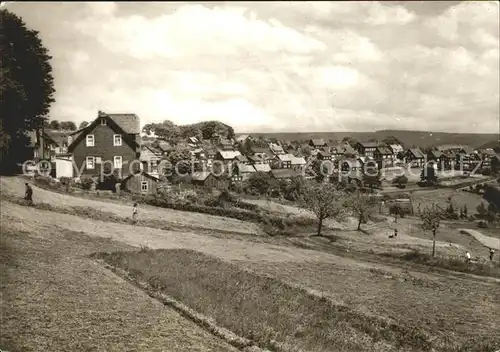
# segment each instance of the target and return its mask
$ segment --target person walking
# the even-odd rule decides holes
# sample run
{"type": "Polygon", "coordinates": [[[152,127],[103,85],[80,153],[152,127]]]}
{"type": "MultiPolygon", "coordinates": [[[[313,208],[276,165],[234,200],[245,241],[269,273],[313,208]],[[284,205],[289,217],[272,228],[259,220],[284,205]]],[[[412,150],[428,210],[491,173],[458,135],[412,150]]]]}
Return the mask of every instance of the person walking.
{"type": "Polygon", "coordinates": [[[135,223],[136,220],[136,217],[138,213],[137,204],[138,203],[134,203],[133,208],[133,212],[132,216],[135,223]]]}
{"type": "Polygon", "coordinates": [[[493,261],[494,253],[494,252],[493,248],[490,248],[489,255],[490,261],[493,261]]]}
{"type": "Polygon", "coordinates": [[[471,260],[471,255],[469,251],[467,251],[466,254],[466,261],[469,263],[471,260]]]}
{"type": "Polygon", "coordinates": [[[32,198],[33,194],[33,190],[32,189],[28,183],[25,183],[26,188],[25,193],[25,200],[29,203],[27,204],[31,205],[33,204],[33,200],[32,198]]]}

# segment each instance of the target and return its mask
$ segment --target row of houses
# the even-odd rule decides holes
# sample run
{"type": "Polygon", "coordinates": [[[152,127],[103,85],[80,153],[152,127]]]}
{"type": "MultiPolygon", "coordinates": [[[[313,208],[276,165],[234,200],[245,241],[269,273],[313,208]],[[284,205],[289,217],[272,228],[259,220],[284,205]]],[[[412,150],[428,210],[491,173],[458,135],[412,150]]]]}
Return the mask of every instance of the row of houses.
{"type": "Polygon", "coordinates": [[[305,143],[272,140],[267,143],[255,140],[249,135],[240,136],[234,140],[215,134],[208,140],[200,140],[194,136],[176,143],[163,139],[141,136],[140,119],[135,113],[111,114],[99,111],[95,120],[84,128],[73,132],[39,131],[30,134],[34,159],[51,159],[55,177],[95,176],[104,169],[111,168],[118,171],[125,187],[133,191],[142,192],[154,192],[157,182],[162,175],[162,163],[174,153],[180,151],[189,156],[193,168],[191,178],[193,183],[220,186],[228,180],[232,182],[243,182],[256,172],[270,173],[271,177],[282,179],[305,174],[307,164],[313,161],[331,161],[335,169],[345,171],[359,171],[366,163],[371,162],[380,167],[387,167],[410,163],[421,168],[426,161],[435,161],[443,168],[463,167],[465,169],[471,168],[479,162],[486,168],[495,168],[500,162],[499,150],[475,151],[465,146],[441,146],[424,154],[419,148],[404,149],[401,145],[372,142],[358,142],[353,145],[341,142],[326,142],[322,139],[311,139],[305,143]],[[254,143],[242,154],[240,146],[247,144],[247,139],[254,143]]]}

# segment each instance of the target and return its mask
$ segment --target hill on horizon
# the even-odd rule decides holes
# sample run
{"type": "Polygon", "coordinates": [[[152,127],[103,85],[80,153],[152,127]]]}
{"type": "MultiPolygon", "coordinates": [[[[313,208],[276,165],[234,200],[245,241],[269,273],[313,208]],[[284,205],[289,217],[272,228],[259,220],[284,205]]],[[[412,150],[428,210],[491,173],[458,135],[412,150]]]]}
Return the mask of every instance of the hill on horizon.
{"type": "Polygon", "coordinates": [[[339,141],[346,137],[350,137],[359,141],[367,141],[373,139],[381,141],[386,137],[393,136],[400,140],[405,148],[416,147],[426,148],[446,144],[455,144],[466,145],[475,148],[482,148],[485,146],[497,145],[500,138],[499,134],[458,133],[420,131],[397,130],[382,130],[371,132],[280,132],[258,133],[238,133],[237,136],[247,134],[256,137],[271,138],[275,138],[279,140],[297,141],[318,138],[322,138],[326,140],[335,140],[339,141]]]}

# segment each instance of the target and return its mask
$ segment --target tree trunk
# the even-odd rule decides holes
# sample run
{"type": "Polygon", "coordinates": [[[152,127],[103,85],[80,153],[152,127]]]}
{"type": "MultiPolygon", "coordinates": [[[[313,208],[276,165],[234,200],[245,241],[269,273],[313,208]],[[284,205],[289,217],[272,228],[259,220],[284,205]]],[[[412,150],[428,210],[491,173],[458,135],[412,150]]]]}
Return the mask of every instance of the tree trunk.
{"type": "Polygon", "coordinates": [[[435,257],[435,251],[436,235],[436,230],[433,230],[433,244],[432,253],[432,257],[435,257]]]}
{"type": "Polygon", "coordinates": [[[359,216],[358,221],[357,231],[360,231],[361,229],[362,216],[359,216]]]}
{"type": "Polygon", "coordinates": [[[319,219],[317,231],[317,236],[321,236],[322,225],[323,223],[323,219],[321,216],[319,219]]]}

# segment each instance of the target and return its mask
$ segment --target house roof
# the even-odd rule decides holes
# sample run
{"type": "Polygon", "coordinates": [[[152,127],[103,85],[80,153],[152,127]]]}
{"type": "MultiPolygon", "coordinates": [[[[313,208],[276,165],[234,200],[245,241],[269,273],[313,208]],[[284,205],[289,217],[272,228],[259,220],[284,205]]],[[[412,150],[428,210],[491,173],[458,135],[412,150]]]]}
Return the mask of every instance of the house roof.
{"type": "Polygon", "coordinates": [[[287,168],[283,169],[274,169],[270,171],[271,175],[275,178],[279,179],[297,177],[295,176],[300,176],[300,173],[293,169],[287,168]]]}
{"type": "Polygon", "coordinates": [[[282,146],[278,145],[279,144],[270,143],[269,148],[270,146],[271,151],[278,153],[284,153],[284,150],[282,146]]]}
{"type": "Polygon", "coordinates": [[[227,151],[219,150],[218,152],[224,160],[232,160],[236,158],[236,157],[241,155],[242,154],[238,151],[227,151]]]}
{"type": "Polygon", "coordinates": [[[452,144],[447,144],[445,145],[441,145],[436,148],[438,150],[444,152],[444,151],[453,150],[457,151],[468,146],[452,144]]]}
{"type": "Polygon", "coordinates": [[[238,139],[236,139],[238,142],[242,142],[246,140],[249,136],[250,135],[245,134],[243,135],[242,135],[236,138],[238,139]]]}
{"type": "Polygon", "coordinates": [[[248,160],[250,161],[257,162],[262,162],[263,160],[260,156],[256,155],[251,155],[253,156],[248,156],[248,160]]]}
{"type": "Polygon", "coordinates": [[[130,134],[140,134],[140,121],[139,117],[135,114],[131,113],[119,113],[111,114],[103,113],[110,117],[117,125],[121,127],[124,132],[130,134]]]}
{"type": "Polygon", "coordinates": [[[314,146],[324,146],[326,144],[324,140],[325,139],[320,138],[318,139],[312,139],[311,138],[310,143],[311,141],[314,146]]]}
{"type": "Polygon", "coordinates": [[[267,172],[271,171],[269,164],[254,164],[253,167],[254,167],[256,171],[261,172],[267,172]]]}
{"type": "Polygon", "coordinates": [[[305,165],[307,163],[304,157],[299,157],[293,156],[291,159],[291,164],[294,165],[305,165]]]}
{"type": "Polygon", "coordinates": [[[71,132],[66,131],[48,130],[44,130],[45,134],[52,139],[53,142],[60,146],[66,141],[71,132]]]}
{"type": "Polygon", "coordinates": [[[277,156],[279,160],[284,162],[286,161],[290,161],[291,163],[292,158],[293,158],[295,157],[291,154],[282,154],[284,155],[279,155],[277,156]]]}
{"type": "Polygon", "coordinates": [[[144,171],[142,171],[136,174],[130,174],[122,180],[122,183],[129,179],[133,177],[137,177],[141,175],[145,176],[146,177],[154,180],[155,181],[159,181],[159,178],[156,177],[144,171]]]}
{"type": "Polygon", "coordinates": [[[269,154],[270,152],[271,151],[267,148],[257,147],[252,147],[251,150],[251,152],[256,153],[264,153],[269,154]]]}
{"type": "Polygon", "coordinates": [[[142,161],[159,160],[161,157],[159,154],[149,147],[147,146],[142,145],[144,146],[141,146],[141,151],[140,158],[138,158],[142,161]]]}
{"type": "Polygon", "coordinates": [[[364,148],[375,148],[379,146],[379,143],[377,142],[357,142],[364,148]]]}
{"type": "Polygon", "coordinates": [[[348,163],[350,167],[354,167],[358,168],[362,167],[362,164],[360,160],[358,159],[350,158],[342,161],[342,164],[348,163]]]}
{"type": "Polygon", "coordinates": [[[331,155],[331,153],[323,150],[321,150],[317,153],[323,157],[330,157],[331,155]]]}
{"type": "Polygon", "coordinates": [[[241,173],[255,173],[256,171],[256,170],[252,165],[240,164],[238,166],[237,164],[238,170],[241,173]]]}
{"type": "Polygon", "coordinates": [[[392,155],[393,153],[388,147],[382,146],[378,146],[377,149],[378,153],[380,153],[382,155],[392,155]]]}
{"type": "Polygon", "coordinates": [[[200,172],[193,172],[191,176],[191,179],[195,181],[204,181],[210,176],[211,172],[206,171],[202,171],[200,172]]]}
{"type": "Polygon", "coordinates": [[[488,148],[486,149],[480,150],[480,153],[485,155],[494,156],[496,155],[496,153],[492,148],[488,148]]]}
{"type": "Polygon", "coordinates": [[[397,153],[398,152],[402,151],[405,149],[399,144],[390,144],[389,146],[392,150],[392,151],[397,153]]]}
{"type": "Polygon", "coordinates": [[[429,155],[433,156],[435,158],[439,158],[443,156],[444,155],[441,151],[437,150],[433,150],[429,152],[429,155]]]}
{"type": "Polygon", "coordinates": [[[241,162],[248,162],[248,160],[247,156],[243,155],[239,154],[241,155],[238,155],[234,158],[238,161],[241,162]]]}
{"type": "Polygon", "coordinates": [[[412,148],[407,151],[412,154],[413,154],[414,157],[419,158],[424,158],[425,156],[419,148],[412,148]]]}

